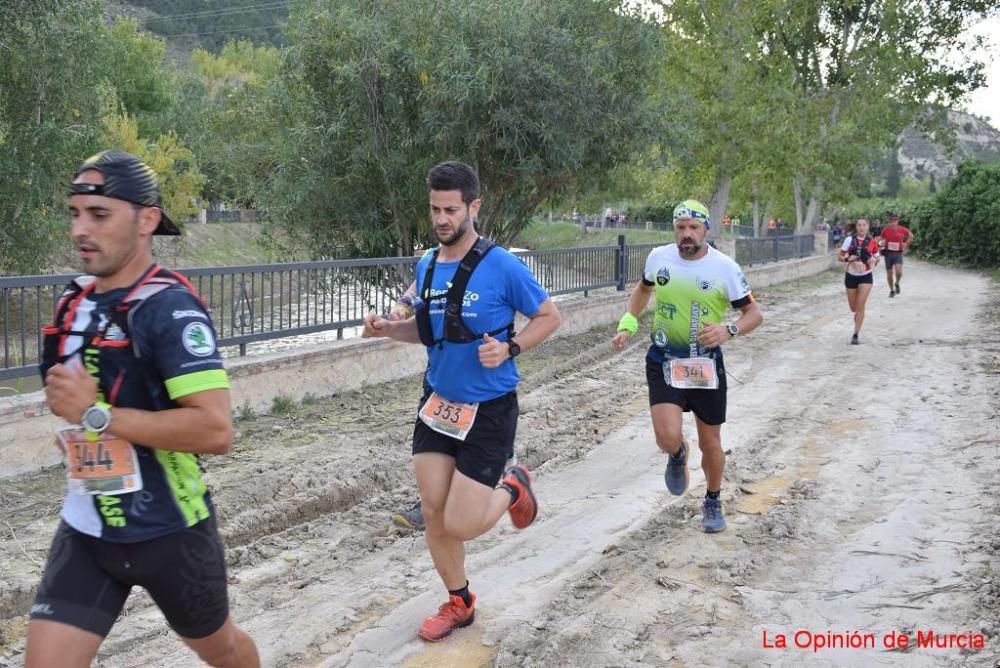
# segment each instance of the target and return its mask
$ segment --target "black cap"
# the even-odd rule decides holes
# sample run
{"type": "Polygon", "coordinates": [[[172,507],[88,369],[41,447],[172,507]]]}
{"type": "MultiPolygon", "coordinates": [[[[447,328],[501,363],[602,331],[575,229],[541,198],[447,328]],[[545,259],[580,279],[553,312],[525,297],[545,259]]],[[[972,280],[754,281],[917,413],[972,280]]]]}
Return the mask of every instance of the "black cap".
{"type": "Polygon", "coordinates": [[[158,177],[154,171],[136,156],[120,150],[106,150],[87,159],[77,170],[74,180],[84,171],[93,170],[100,172],[104,177],[104,184],[71,183],[70,188],[70,195],[86,194],[103,196],[122,200],[142,206],[160,208],[161,218],[158,226],[152,233],[158,235],[181,235],[180,229],[170,219],[163,209],[158,177]]]}

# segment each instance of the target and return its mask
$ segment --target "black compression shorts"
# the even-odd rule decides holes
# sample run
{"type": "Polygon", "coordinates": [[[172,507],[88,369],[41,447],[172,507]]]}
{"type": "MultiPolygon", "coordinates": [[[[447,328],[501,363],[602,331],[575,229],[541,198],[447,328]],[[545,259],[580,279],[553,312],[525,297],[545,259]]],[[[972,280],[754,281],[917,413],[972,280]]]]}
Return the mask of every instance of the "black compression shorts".
{"type": "Polygon", "coordinates": [[[64,522],[60,523],[52,542],[43,577],[30,613],[31,619],[61,622],[106,637],[120,613],[133,586],[145,588],[162,612],[173,630],[183,637],[194,639],[203,638],[219,630],[229,616],[224,548],[213,516],[195,525],[164,537],[136,543],[113,543],[78,532],[64,522]]]}

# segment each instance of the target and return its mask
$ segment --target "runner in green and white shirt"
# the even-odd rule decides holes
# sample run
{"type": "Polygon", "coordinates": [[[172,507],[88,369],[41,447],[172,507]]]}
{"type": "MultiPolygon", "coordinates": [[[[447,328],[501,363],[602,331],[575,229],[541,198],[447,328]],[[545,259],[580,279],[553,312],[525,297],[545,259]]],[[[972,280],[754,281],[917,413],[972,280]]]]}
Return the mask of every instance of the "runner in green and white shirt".
{"type": "Polygon", "coordinates": [[[647,258],[643,277],[630,294],[627,311],[622,317],[612,343],[616,350],[621,350],[638,329],[637,318],[655,292],[655,309],[651,334],[652,343],[646,356],[646,372],[652,421],[658,447],[670,456],[664,476],[668,490],[675,495],[685,494],[689,483],[687,463],[688,447],[682,436],[683,412],[694,412],[707,487],[703,511],[703,528],[710,533],[725,529],[720,497],[725,458],[721,443],[721,427],[726,417],[726,378],[721,345],[735,336],[749,333],[761,324],[763,317],[749,284],[739,267],[732,259],[708,245],[709,210],[697,200],[686,200],[676,207],[673,214],[675,243],[654,249],[647,258]],[[741,311],[740,319],[730,324],[722,324],[730,306],[741,311]]]}

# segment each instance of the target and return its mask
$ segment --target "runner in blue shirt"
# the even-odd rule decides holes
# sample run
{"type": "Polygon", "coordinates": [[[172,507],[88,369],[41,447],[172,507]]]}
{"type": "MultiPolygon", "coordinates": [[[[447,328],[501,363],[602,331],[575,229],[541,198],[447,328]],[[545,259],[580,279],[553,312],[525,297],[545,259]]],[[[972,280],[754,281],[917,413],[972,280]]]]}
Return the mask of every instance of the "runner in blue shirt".
{"type": "Polygon", "coordinates": [[[426,538],[436,569],[449,593],[449,600],[423,622],[418,634],[427,641],[438,641],[473,622],[476,597],[469,590],[464,561],[464,542],[486,533],[508,510],[515,528],[524,529],[533,522],[538,512],[528,469],[518,464],[504,472],[505,463],[513,448],[519,411],[516,390],[520,377],[513,357],[538,345],[560,325],[559,311],[525,264],[512,254],[475,234],[475,219],[480,207],[478,174],[467,164],[451,161],[434,166],[427,178],[433,232],[441,244],[423,257],[417,266],[418,307],[414,318],[394,320],[372,313],[365,317],[363,335],[426,345],[428,366],[413,437],[414,466],[426,527],[426,538]],[[527,326],[515,334],[512,325],[517,311],[529,318],[527,326]]]}

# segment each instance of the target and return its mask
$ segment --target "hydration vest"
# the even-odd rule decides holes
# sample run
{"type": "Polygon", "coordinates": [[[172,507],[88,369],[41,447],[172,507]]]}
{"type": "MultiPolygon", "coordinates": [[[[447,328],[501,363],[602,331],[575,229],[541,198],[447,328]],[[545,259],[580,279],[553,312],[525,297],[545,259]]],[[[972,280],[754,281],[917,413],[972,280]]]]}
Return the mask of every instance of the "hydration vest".
{"type": "Polygon", "coordinates": [[[856,235],[851,235],[851,242],[847,254],[849,256],[856,253],[859,257],[860,261],[867,265],[873,254],[868,250],[873,240],[872,235],[866,235],[863,240],[859,243],[857,239],[856,235]]]}
{"type": "MultiPolygon", "coordinates": [[[[55,364],[65,362],[70,356],[65,350],[67,339],[72,336],[91,337],[85,340],[79,350],[89,347],[97,348],[103,358],[106,354],[124,367],[122,371],[142,366],[134,363],[141,358],[139,347],[130,334],[134,315],[149,298],[169,288],[179,285],[184,286],[204,304],[197,291],[183,275],[154,264],[131,288],[118,304],[113,307],[109,320],[101,325],[96,333],[72,330],[73,325],[79,305],[94,289],[96,281],[95,276],[83,275],[71,281],[57,302],[53,324],[42,327],[43,347],[40,369],[42,376],[55,364]],[[131,361],[120,356],[120,351],[129,350],[131,361]]],[[[123,376],[119,374],[112,387],[100,387],[112,403],[123,376]]]]}
{"type": "Polygon", "coordinates": [[[446,342],[463,344],[481,340],[484,334],[495,335],[507,331],[508,339],[514,335],[514,321],[493,331],[481,333],[475,333],[467,327],[462,317],[462,308],[467,287],[472,273],[482,260],[496,245],[493,241],[480,236],[473,246],[462,259],[446,294],[444,312],[444,337],[435,339],[430,318],[431,290],[434,269],[436,264],[440,247],[434,250],[421,287],[420,295],[424,303],[423,308],[418,309],[415,315],[421,343],[428,347],[446,342]]]}

